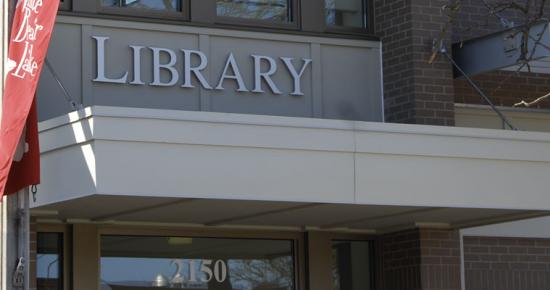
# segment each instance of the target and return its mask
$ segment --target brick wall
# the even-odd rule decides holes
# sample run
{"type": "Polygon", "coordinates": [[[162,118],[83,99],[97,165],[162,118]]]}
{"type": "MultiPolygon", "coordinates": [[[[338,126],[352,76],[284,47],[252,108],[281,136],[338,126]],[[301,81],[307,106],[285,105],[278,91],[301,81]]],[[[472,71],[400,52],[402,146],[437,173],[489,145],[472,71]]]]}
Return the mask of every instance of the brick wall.
{"type": "Polygon", "coordinates": [[[412,25],[411,10],[410,5],[407,0],[376,0],[374,5],[375,9],[375,26],[376,34],[380,36],[383,44],[383,53],[385,104],[385,114],[388,122],[395,122],[414,123],[414,119],[413,108],[414,108],[413,79],[414,72],[412,60],[413,55],[412,44],[412,25]]]}
{"type": "Polygon", "coordinates": [[[415,229],[381,236],[377,241],[378,249],[378,289],[387,290],[461,290],[460,277],[460,247],[458,231],[415,229]]]}
{"type": "Polygon", "coordinates": [[[431,53],[433,39],[437,37],[446,21],[446,17],[441,14],[441,6],[445,4],[447,0],[376,0],[374,4],[375,10],[375,33],[381,37],[383,48],[385,103],[386,118],[388,122],[410,123],[440,125],[454,125],[453,97],[454,97],[452,69],[449,63],[442,59],[433,64],[428,64],[431,53]]]}
{"type": "Polygon", "coordinates": [[[545,290],[550,289],[550,239],[516,238],[478,237],[464,237],[464,250],[466,285],[466,290],[504,290],[508,289],[545,290]]]}
{"type": "Polygon", "coordinates": [[[426,230],[424,229],[420,230],[422,265],[422,277],[423,289],[438,290],[456,290],[461,289],[460,266],[461,262],[460,253],[460,236],[458,231],[440,230],[426,230]]]}
{"type": "Polygon", "coordinates": [[[420,246],[420,232],[417,230],[412,230],[389,234],[380,237],[377,241],[377,248],[378,260],[377,275],[378,289],[385,290],[400,290],[404,289],[413,290],[421,289],[420,272],[421,255],[420,246]]]}
{"type": "MultiPolygon", "coordinates": [[[[497,71],[480,75],[473,77],[474,80],[486,94],[488,94],[496,105],[503,106],[511,106],[521,100],[532,101],[550,92],[550,78],[548,75],[532,73],[518,73],[506,71],[497,71]]],[[[485,104],[482,99],[468,84],[464,79],[457,79],[455,82],[455,99],[457,103],[476,104],[485,104]]],[[[550,109],[550,99],[547,99],[532,108],[539,108],[550,109]]]]}
{"type": "Polygon", "coordinates": [[[433,40],[439,37],[442,30],[449,19],[442,14],[441,7],[447,3],[447,0],[411,0],[413,25],[413,61],[415,73],[415,83],[414,87],[415,99],[416,117],[417,123],[423,124],[442,125],[454,126],[454,90],[452,65],[444,58],[440,57],[432,64],[428,63],[432,53],[433,40]]]}

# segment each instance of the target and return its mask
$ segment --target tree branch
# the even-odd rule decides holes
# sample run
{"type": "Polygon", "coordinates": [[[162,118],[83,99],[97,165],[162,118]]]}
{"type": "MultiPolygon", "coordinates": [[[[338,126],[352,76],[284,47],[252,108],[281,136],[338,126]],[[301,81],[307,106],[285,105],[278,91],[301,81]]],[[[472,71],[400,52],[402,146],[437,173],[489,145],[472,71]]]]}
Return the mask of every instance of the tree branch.
{"type": "Polygon", "coordinates": [[[528,108],[536,105],[545,100],[550,98],[550,93],[547,94],[536,99],[530,102],[527,102],[523,100],[520,102],[514,104],[513,106],[516,107],[524,107],[528,108]]]}

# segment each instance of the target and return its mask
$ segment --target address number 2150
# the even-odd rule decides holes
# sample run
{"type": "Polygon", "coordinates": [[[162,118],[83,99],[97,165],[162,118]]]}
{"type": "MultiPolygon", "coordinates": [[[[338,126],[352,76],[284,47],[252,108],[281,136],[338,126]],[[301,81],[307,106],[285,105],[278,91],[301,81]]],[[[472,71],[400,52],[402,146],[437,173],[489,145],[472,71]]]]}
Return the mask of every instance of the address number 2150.
{"type": "MultiPolygon", "coordinates": [[[[189,265],[189,282],[199,282],[197,270],[201,274],[200,282],[209,282],[214,279],[216,282],[223,283],[227,278],[227,266],[225,261],[221,260],[217,260],[215,261],[207,259],[199,260],[190,259],[186,261],[189,265]]],[[[181,274],[181,269],[182,271],[184,260],[175,260],[171,262],[177,265],[177,270],[175,276],[183,277],[181,274]]]]}

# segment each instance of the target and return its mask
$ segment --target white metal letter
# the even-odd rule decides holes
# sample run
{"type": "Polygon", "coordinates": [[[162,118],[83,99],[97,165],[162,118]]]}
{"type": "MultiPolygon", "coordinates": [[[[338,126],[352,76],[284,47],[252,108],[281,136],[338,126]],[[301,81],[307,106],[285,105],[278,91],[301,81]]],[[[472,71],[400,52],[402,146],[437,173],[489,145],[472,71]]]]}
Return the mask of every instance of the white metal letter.
{"type": "Polygon", "coordinates": [[[296,96],[300,96],[304,95],[304,94],[301,89],[301,79],[307,67],[312,61],[312,59],[302,59],[304,63],[303,64],[299,74],[296,70],[293,64],[293,58],[285,57],[281,57],[281,59],[285,64],[288,70],[292,76],[294,81],[294,91],[290,94],[296,96]]]}
{"type": "Polygon", "coordinates": [[[270,57],[265,56],[251,55],[254,59],[254,66],[255,70],[254,73],[254,78],[255,86],[252,92],[259,93],[265,93],[262,89],[262,78],[264,79],[274,94],[282,94],[275,84],[271,78],[272,75],[276,73],[277,69],[277,65],[274,59],[270,57]],[[269,70],[266,72],[261,72],[261,66],[262,60],[268,61],[269,65],[269,70]]]}
{"type": "Polygon", "coordinates": [[[230,53],[229,57],[228,57],[221,77],[217,86],[216,85],[216,90],[223,90],[223,83],[225,79],[232,79],[236,81],[238,85],[238,87],[237,91],[242,92],[249,92],[244,82],[238,66],[235,60],[233,53],[230,53]],[[231,75],[227,74],[230,65],[233,72],[233,75],[231,75]]]}
{"type": "Polygon", "coordinates": [[[176,84],[178,80],[179,76],[178,72],[174,67],[176,63],[177,59],[175,52],[169,49],[163,48],[149,47],[153,52],[153,82],[149,85],[156,86],[172,86],[176,84]],[[170,72],[171,77],[169,82],[166,83],[161,81],[161,69],[165,69],[170,72]],[[160,56],[161,52],[166,52],[169,56],[169,62],[166,64],[160,64],[160,56]]]}
{"type": "Polygon", "coordinates": [[[217,260],[214,265],[214,277],[217,282],[222,283],[226,280],[227,276],[227,267],[224,261],[222,260],[217,260]]]}
{"type": "Polygon", "coordinates": [[[192,282],[197,282],[196,271],[195,265],[195,261],[194,259],[190,259],[189,262],[189,281],[192,282]]]}
{"type": "Polygon", "coordinates": [[[208,83],[200,71],[204,70],[207,66],[208,62],[207,56],[203,52],[194,50],[190,50],[182,49],[184,56],[184,81],[182,87],[189,88],[195,88],[192,84],[191,77],[191,73],[193,73],[199,81],[204,89],[213,89],[208,83]],[[200,63],[198,66],[194,67],[191,66],[191,59],[193,54],[198,55],[200,59],[200,63]]]}
{"type": "Polygon", "coordinates": [[[132,49],[133,53],[133,81],[129,83],[135,85],[142,85],[146,84],[141,80],[141,50],[145,47],[141,46],[137,46],[129,45],[132,49]]]}
{"type": "Polygon", "coordinates": [[[202,260],[201,266],[200,267],[200,271],[206,275],[206,278],[200,279],[204,282],[210,282],[210,281],[213,277],[213,273],[211,268],[210,267],[212,263],[212,260],[202,260]]]}
{"type": "Polygon", "coordinates": [[[108,37],[91,36],[96,40],[97,60],[97,77],[93,81],[99,82],[114,83],[122,83],[120,84],[126,83],[128,74],[127,70],[122,77],[117,79],[110,79],[106,77],[105,70],[105,42],[110,38],[108,37]]]}

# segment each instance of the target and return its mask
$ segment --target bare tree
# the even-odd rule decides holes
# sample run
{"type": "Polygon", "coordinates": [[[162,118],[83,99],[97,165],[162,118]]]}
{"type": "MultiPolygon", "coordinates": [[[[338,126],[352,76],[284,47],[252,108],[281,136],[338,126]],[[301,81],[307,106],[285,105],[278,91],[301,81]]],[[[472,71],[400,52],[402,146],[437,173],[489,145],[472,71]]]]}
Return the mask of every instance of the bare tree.
{"type": "Polygon", "coordinates": [[[293,262],[292,257],[284,256],[271,259],[260,260],[256,259],[252,260],[240,260],[232,262],[232,270],[231,275],[236,284],[242,283],[250,285],[254,289],[293,289],[293,262]]]}
{"type": "MultiPolygon", "coordinates": [[[[535,59],[535,54],[537,50],[542,49],[550,51],[550,47],[541,42],[550,22],[546,16],[547,0],[479,0],[487,11],[487,22],[496,19],[501,24],[504,29],[510,28],[510,32],[507,38],[515,39],[519,37],[520,41],[519,56],[516,61],[517,67],[516,74],[523,71],[532,72],[531,64],[535,59]],[[533,34],[533,27],[543,24],[543,30],[533,34]]],[[[434,43],[435,47],[440,47],[449,36],[450,31],[456,21],[463,6],[463,0],[450,0],[447,4],[442,7],[442,11],[447,16],[448,21],[442,29],[440,34],[434,43]]],[[[519,102],[515,103],[513,107],[532,107],[547,99],[550,99],[550,93],[548,93],[530,100],[524,100],[522,96],[518,96],[519,102]]],[[[429,63],[434,61],[437,56],[437,51],[434,51],[429,63]]],[[[509,80],[506,78],[501,81],[500,87],[509,80]]]]}

